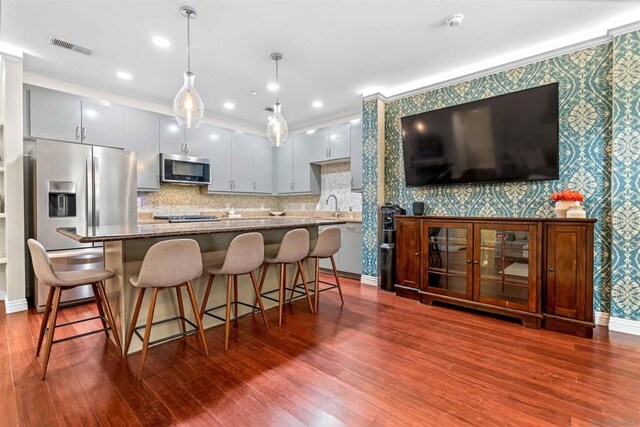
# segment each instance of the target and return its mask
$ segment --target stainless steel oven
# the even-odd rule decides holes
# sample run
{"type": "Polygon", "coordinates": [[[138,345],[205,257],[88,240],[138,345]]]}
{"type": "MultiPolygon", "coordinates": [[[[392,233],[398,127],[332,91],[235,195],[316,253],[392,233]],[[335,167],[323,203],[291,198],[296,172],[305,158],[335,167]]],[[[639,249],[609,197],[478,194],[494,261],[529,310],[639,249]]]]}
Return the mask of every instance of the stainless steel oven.
{"type": "Polygon", "coordinates": [[[210,163],[209,159],[180,155],[161,153],[160,158],[161,182],[179,184],[204,185],[210,184],[210,163]]]}

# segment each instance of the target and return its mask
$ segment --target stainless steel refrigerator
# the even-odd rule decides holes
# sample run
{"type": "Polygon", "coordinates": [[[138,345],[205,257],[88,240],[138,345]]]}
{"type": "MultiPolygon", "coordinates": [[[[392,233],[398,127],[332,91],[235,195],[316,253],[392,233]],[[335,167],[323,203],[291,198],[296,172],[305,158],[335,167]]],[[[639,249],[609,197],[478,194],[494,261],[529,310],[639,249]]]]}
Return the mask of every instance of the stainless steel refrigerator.
{"type": "MultiPolygon", "coordinates": [[[[27,185],[30,193],[26,199],[31,205],[29,209],[32,215],[28,235],[41,242],[49,254],[54,269],[62,271],[103,268],[103,250],[100,244],[81,244],[55,231],[60,227],[77,227],[81,228],[112,225],[136,226],[137,220],[136,187],[136,157],[134,152],[105,147],[40,139],[25,140],[25,149],[29,149],[27,185]]],[[[62,301],[71,302],[94,297],[90,286],[82,286],[62,293],[62,301]]],[[[46,286],[38,285],[37,280],[32,276],[36,309],[43,309],[48,290],[46,286]]]]}

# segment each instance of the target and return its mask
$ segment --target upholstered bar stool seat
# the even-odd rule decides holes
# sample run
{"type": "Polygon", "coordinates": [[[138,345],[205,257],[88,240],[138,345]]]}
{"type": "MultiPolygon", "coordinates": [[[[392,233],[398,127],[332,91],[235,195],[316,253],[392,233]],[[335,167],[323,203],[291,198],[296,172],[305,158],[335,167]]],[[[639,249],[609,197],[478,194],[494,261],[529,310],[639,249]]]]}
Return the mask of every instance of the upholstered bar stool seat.
{"type": "Polygon", "coordinates": [[[315,245],[308,254],[308,258],[315,259],[314,299],[314,308],[317,313],[319,306],[319,293],[336,288],[338,289],[342,305],[344,305],[344,301],[339,277],[337,271],[334,256],[340,249],[341,245],[341,231],[339,227],[328,227],[321,231],[318,235],[315,245]],[[334,284],[329,282],[323,281],[319,279],[319,260],[330,258],[336,283],[334,284]],[[320,287],[320,283],[330,285],[322,289],[320,287]]]}
{"type": "Polygon", "coordinates": [[[285,301],[285,294],[286,290],[303,295],[306,295],[311,312],[315,313],[306,281],[302,261],[307,256],[309,249],[309,234],[307,229],[295,229],[286,233],[283,237],[276,257],[265,257],[264,264],[260,284],[260,290],[261,296],[279,304],[279,325],[282,324],[283,305],[285,301]],[[269,265],[280,264],[280,282],[279,289],[262,293],[262,291],[269,265]],[[296,264],[297,268],[296,278],[291,288],[287,288],[286,277],[286,264],[296,264]],[[303,276],[303,282],[304,292],[299,291],[295,282],[299,276],[303,276]],[[278,299],[273,298],[269,295],[275,292],[279,293],[278,299]]]}
{"type": "Polygon", "coordinates": [[[139,275],[130,279],[131,284],[139,289],[134,311],[125,344],[125,355],[127,354],[133,335],[136,334],[143,342],[138,378],[142,380],[148,347],[182,336],[183,337],[192,333],[197,333],[204,355],[208,356],[208,352],[204,336],[204,332],[198,311],[191,281],[201,276],[203,269],[201,253],[198,243],[191,239],[176,239],[159,242],[151,246],[144,257],[139,275]],[[178,302],[179,316],[154,322],[154,313],[159,291],[167,288],[175,288],[178,302]],[[150,335],[152,326],[180,319],[182,332],[177,334],[150,342],[150,335]],[[146,325],[137,327],[136,325],[145,292],[147,288],[153,289],[149,304],[146,325]],[[195,324],[185,318],[181,287],[186,287],[195,319],[195,324]],[[187,323],[194,328],[188,331],[185,327],[187,323]],[[144,329],[144,336],[140,335],[138,329],[144,329]]]}
{"type": "Polygon", "coordinates": [[[45,379],[52,345],[61,342],[97,333],[104,332],[108,337],[108,331],[111,330],[119,353],[122,353],[119,336],[105,290],[104,281],[112,278],[116,275],[112,271],[95,269],[69,272],[57,272],[53,269],[45,249],[40,243],[33,239],[29,239],[28,243],[34,270],[40,284],[49,286],[49,291],[40,328],[35,357],[39,356],[45,333],[47,337],[45,345],[45,352],[42,363],[42,379],[45,379]],[[82,285],[91,285],[98,312],[98,316],[60,324],[56,323],[62,291],[82,285]],[[58,340],[53,340],[56,328],[96,319],[100,319],[103,328],[63,338],[58,340]]]}
{"type": "Polygon", "coordinates": [[[268,333],[268,326],[262,302],[259,296],[258,285],[254,271],[260,267],[264,260],[264,240],[262,234],[253,232],[239,235],[234,238],[230,244],[222,265],[206,267],[206,271],[210,275],[200,313],[202,319],[205,314],[225,322],[225,350],[228,350],[231,313],[231,293],[233,284],[234,320],[239,319],[237,306],[242,305],[250,308],[253,310],[243,316],[254,314],[256,306],[238,300],[238,276],[249,274],[252,283],[265,328],[268,333]],[[213,282],[216,275],[227,275],[227,285],[226,304],[207,309],[208,302],[213,282]],[[225,317],[223,318],[213,313],[222,308],[226,308],[225,317]]]}

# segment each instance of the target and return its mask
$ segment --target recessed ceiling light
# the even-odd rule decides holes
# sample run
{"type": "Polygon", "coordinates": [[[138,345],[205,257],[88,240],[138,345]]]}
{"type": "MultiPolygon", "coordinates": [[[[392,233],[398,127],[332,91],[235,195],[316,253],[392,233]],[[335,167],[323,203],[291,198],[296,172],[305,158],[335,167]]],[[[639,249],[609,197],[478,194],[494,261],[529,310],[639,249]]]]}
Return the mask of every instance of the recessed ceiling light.
{"type": "Polygon", "coordinates": [[[316,132],[316,129],[310,129],[312,130],[308,130],[307,129],[306,134],[310,135],[316,132]]]}
{"type": "Polygon", "coordinates": [[[216,134],[210,134],[209,138],[210,140],[215,141],[219,139],[219,136],[216,134]]]}
{"type": "Polygon", "coordinates": [[[464,18],[464,14],[455,14],[446,18],[445,23],[450,27],[455,27],[459,26],[462,22],[464,18]]]}
{"type": "Polygon", "coordinates": [[[163,37],[159,36],[155,36],[152,38],[152,42],[157,46],[162,48],[166,48],[170,46],[171,44],[169,40],[163,37]]]}
{"type": "Polygon", "coordinates": [[[230,110],[234,109],[235,108],[235,104],[231,102],[225,102],[223,105],[224,108],[230,110]]]}
{"type": "Polygon", "coordinates": [[[358,118],[359,119],[354,119],[349,122],[352,124],[356,124],[360,123],[360,119],[358,118]]]}
{"type": "Polygon", "coordinates": [[[256,96],[254,95],[258,95],[258,92],[254,90],[250,91],[250,94],[256,96]]]}
{"type": "Polygon", "coordinates": [[[312,107],[315,108],[321,108],[323,106],[323,102],[318,100],[312,102],[312,107]]]}
{"type": "Polygon", "coordinates": [[[130,80],[134,77],[129,73],[124,71],[119,71],[116,73],[117,77],[118,77],[124,80],[130,80]]]}
{"type": "Polygon", "coordinates": [[[277,91],[275,90],[279,89],[279,85],[275,83],[270,83],[267,85],[267,89],[270,91],[277,91]]]}

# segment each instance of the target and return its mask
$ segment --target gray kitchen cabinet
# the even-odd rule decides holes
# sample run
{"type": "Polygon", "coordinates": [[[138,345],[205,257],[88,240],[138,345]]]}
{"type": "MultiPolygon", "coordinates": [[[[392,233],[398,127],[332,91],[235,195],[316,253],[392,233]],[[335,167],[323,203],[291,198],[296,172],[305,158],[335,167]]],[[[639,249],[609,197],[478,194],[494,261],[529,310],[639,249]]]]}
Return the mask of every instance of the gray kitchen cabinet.
{"type": "Polygon", "coordinates": [[[124,108],[124,128],[123,149],[135,151],[137,162],[137,186],[138,190],[147,191],[154,191],[159,190],[159,153],[160,149],[159,134],[159,115],[154,113],[142,110],[130,108],[124,108]]]}
{"type": "Polygon", "coordinates": [[[267,194],[271,194],[273,189],[272,182],[272,164],[273,150],[267,138],[264,137],[252,136],[253,154],[253,175],[254,185],[253,192],[267,194]]]}
{"type": "Polygon", "coordinates": [[[252,136],[244,133],[234,132],[232,140],[232,170],[231,168],[232,191],[237,192],[248,193],[254,191],[253,166],[253,145],[252,136]]]}
{"type": "Polygon", "coordinates": [[[276,160],[277,166],[276,171],[277,193],[280,194],[294,193],[293,186],[293,142],[291,138],[286,145],[275,148],[276,152],[276,160]]]}
{"type": "Polygon", "coordinates": [[[187,150],[186,156],[202,158],[208,158],[208,147],[211,141],[212,135],[216,133],[217,128],[209,125],[201,124],[198,128],[188,129],[184,132],[186,136],[187,150]]]}
{"type": "Polygon", "coordinates": [[[327,158],[330,160],[345,159],[350,157],[350,141],[351,137],[350,130],[350,123],[344,123],[328,127],[329,138],[328,136],[328,154],[327,158]]]}
{"type": "Polygon", "coordinates": [[[29,99],[29,116],[30,128],[29,135],[34,138],[42,138],[74,142],[81,142],[81,129],[82,123],[81,110],[81,98],[77,96],[65,93],[37,87],[28,87],[29,99]]]}
{"type": "Polygon", "coordinates": [[[210,127],[211,134],[216,136],[210,138],[207,157],[211,160],[211,182],[208,188],[209,192],[232,192],[232,143],[233,133],[225,129],[210,127]]]}
{"type": "Polygon", "coordinates": [[[362,160],[363,150],[362,127],[361,120],[356,123],[351,123],[351,152],[350,159],[351,177],[351,191],[362,191],[362,187],[363,165],[362,160]]]}
{"type": "MultiPolygon", "coordinates": [[[[334,256],[338,272],[360,275],[362,271],[362,225],[359,223],[347,223],[339,226],[341,230],[341,245],[340,249],[334,256]]],[[[320,259],[320,268],[331,270],[332,267],[330,259],[320,259]]],[[[330,226],[322,226],[319,230],[329,227],[330,226]]]]}
{"type": "Polygon", "coordinates": [[[293,145],[292,161],[293,193],[320,193],[320,165],[310,163],[309,153],[314,151],[314,139],[310,138],[306,138],[301,135],[294,136],[292,147],[293,145]]]}
{"type": "Polygon", "coordinates": [[[299,159],[310,163],[326,161],[328,159],[329,145],[328,146],[329,135],[328,128],[320,128],[295,135],[294,140],[305,146],[306,154],[306,159],[299,159]]]}
{"type": "Polygon", "coordinates": [[[104,102],[83,99],[81,102],[82,106],[81,111],[82,122],[81,139],[82,143],[117,148],[124,148],[124,108],[118,105],[114,105],[104,102]]]}
{"type": "Polygon", "coordinates": [[[180,127],[177,123],[174,117],[166,116],[160,116],[160,131],[159,129],[160,137],[160,153],[177,154],[182,154],[183,145],[186,139],[186,129],[180,127]]]}

